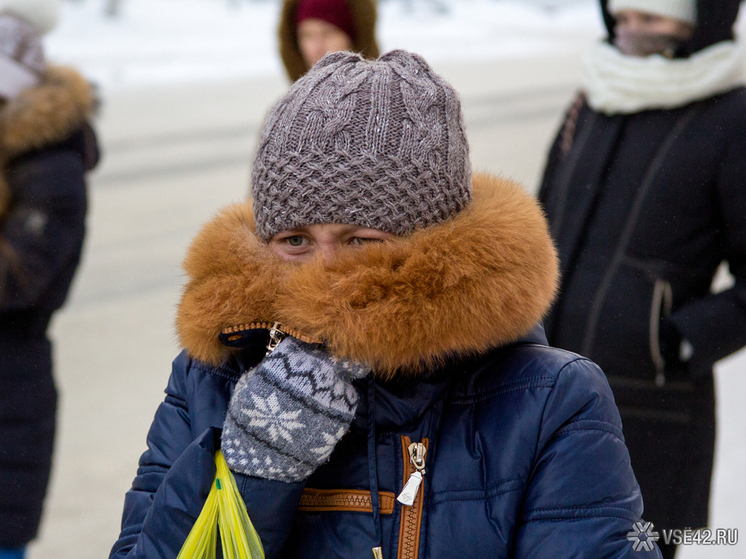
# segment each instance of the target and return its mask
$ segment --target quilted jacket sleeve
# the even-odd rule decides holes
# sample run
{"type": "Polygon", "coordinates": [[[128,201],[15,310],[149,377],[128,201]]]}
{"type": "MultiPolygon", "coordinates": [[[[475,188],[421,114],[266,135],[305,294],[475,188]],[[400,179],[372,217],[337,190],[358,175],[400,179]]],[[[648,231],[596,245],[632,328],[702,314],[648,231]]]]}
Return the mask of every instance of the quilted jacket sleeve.
{"type": "MultiPolygon", "coordinates": [[[[202,374],[193,370],[192,361],[183,353],[174,362],[164,401],[159,407],[148,435],[148,448],[140,459],[137,475],[125,497],[121,533],[110,554],[110,559],[175,559],[203,506],[215,475],[214,456],[220,441],[220,428],[209,428],[193,438],[189,405],[200,408],[210,401],[211,395],[202,393],[196,396],[200,403],[195,403],[189,393],[189,374],[202,374]]],[[[278,556],[289,531],[304,485],[284,483],[245,476],[236,476],[239,489],[245,500],[249,515],[263,542],[267,559],[278,556]]]]}
{"type": "Polygon", "coordinates": [[[621,430],[621,421],[608,384],[599,368],[589,360],[579,358],[564,366],[549,396],[544,410],[534,465],[527,487],[522,522],[518,531],[515,558],[555,559],[585,556],[601,559],[660,557],[658,549],[636,551],[626,535],[633,530],[633,524],[641,520],[643,505],[639,488],[633,473],[621,430]]]}

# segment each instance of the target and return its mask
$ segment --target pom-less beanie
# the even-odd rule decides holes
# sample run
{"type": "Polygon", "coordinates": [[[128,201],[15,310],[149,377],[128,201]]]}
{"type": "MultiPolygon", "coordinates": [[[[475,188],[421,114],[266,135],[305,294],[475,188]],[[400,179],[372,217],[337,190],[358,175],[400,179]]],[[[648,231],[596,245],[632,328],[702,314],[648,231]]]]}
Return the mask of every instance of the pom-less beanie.
{"type": "Polygon", "coordinates": [[[319,19],[327,22],[344,31],[353,41],[356,37],[356,30],[351,9],[346,0],[300,0],[297,6],[294,20],[296,26],[303,21],[307,19],[319,19]]]}
{"type": "Polygon", "coordinates": [[[471,174],[465,130],[459,99],[453,88],[435,73],[420,56],[398,49],[372,61],[350,52],[330,53],[293,85],[289,91],[272,109],[266,121],[253,166],[252,191],[258,237],[267,240],[279,232],[313,224],[340,223],[375,229],[401,235],[448,220],[466,207],[471,201],[471,174]]]}
{"type": "Polygon", "coordinates": [[[672,18],[683,21],[692,25],[696,25],[697,21],[697,11],[696,0],[609,0],[608,7],[611,14],[623,10],[632,10],[654,14],[672,18]]]}
{"type": "Polygon", "coordinates": [[[39,36],[35,28],[26,22],[10,15],[0,14],[0,55],[40,76],[46,72],[46,63],[42,46],[39,36]]]}

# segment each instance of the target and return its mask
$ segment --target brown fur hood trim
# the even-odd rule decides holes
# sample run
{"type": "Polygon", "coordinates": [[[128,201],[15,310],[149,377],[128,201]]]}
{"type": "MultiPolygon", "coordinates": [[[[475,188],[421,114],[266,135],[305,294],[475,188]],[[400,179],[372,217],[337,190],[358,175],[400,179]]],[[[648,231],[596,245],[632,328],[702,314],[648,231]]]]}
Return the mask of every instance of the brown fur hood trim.
{"type": "MultiPolygon", "coordinates": [[[[288,76],[293,83],[308,71],[299,49],[296,38],[295,13],[300,0],[283,0],[278,31],[280,54],[288,76]]],[[[357,35],[353,45],[353,51],[361,53],[365,58],[379,58],[379,49],[375,37],[375,27],[377,15],[375,0],[347,0],[351,10],[357,35]]]]}
{"type": "Polygon", "coordinates": [[[328,267],[320,259],[300,264],[286,262],[270,252],[268,245],[254,235],[253,212],[248,204],[229,206],[204,228],[190,247],[184,266],[189,278],[178,310],[177,329],[181,342],[192,357],[215,365],[224,362],[232,350],[219,342],[218,334],[239,324],[277,321],[325,342],[333,354],[370,364],[380,375],[391,376],[398,370],[416,371],[437,364],[450,354],[476,354],[521,338],[544,316],[554,298],[558,280],[557,258],[542,211],[535,200],[513,182],[487,176],[474,176],[473,203],[452,220],[402,238],[347,251],[328,267]]]}
{"type": "Polygon", "coordinates": [[[63,140],[82,125],[94,113],[95,101],[91,85],[79,74],[74,70],[66,67],[50,66],[46,79],[39,85],[28,89],[6,103],[0,110],[0,158],[7,159],[33,149],[37,149],[63,140]]]}

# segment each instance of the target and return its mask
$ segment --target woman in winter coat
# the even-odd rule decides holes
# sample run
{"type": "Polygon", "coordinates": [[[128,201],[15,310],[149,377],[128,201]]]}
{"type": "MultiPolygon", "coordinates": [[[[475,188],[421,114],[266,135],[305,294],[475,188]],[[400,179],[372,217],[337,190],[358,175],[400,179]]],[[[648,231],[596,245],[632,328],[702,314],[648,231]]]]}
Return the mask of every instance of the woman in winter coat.
{"type": "Polygon", "coordinates": [[[26,544],[36,536],[50,471],[55,425],[56,393],[52,374],[51,347],[46,332],[53,313],[63,304],[79,261],[85,228],[86,200],[85,174],[97,161],[96,141],[87,122],[95,106],[90,85],[72,69],[46,66],[38,36],[54,19],[42,8],[46,3],[0,2],[0,488],[0,558],[22,557],[26,544]]]}
{"type": "Polygon", "coordinates": [[[570,111],[550,153],[540,193],[559,250],[563,277],[559,298],[546,322],[549,343],[584,354],[599,364],[607,375],[621,413],[632,462],[645,499],[646,518],[662,529],[705,527],[716,430],[712,364],[746,345],[746,89],[742,86],[744,62],[732,32],[740,0],[613,0],[601,3],[610,38],[593,49],[586,60],[584,92],[570,111]],[[710,289],[715,273],[722,261],[727,261],[736,284],[718,293],[710,289]]]}
{"type": "Polygon", "coordinates": [[[349,52],[330,54],[299,80],[269,113],[255,160],[252,181],[253,203],[229,207],[206,226],[193,243],[185,263],[189,279],[178,312],[178,331],[186,349],[175,361],[165,400],[156,414],[132,489],[126,494],[122,531],[110,557],[176,558],[202,507],[215,474],[213,452],[221,447],[269,558],[370,557],[400,558],[511,557],[659,557],[657,548],[643,536],[642,502],[621,433],[621,423],[602,371],[586,358],[548,347],[539,321],[553,299],[557,278],[556,256],[539,205],[517,185],[491,176],[471,176],[466,136],[457,94],[419,56],[394,50],[373,62],[349,52]]]}
{"type": "Polygon", "coordinates": [[[357,52],[368,58],[378,58],[379,51],[375,36],[375,30],[377,13],[375,0],[283,0],[278,31],[280,54],[288,76],[292,82],[297,80],[325,55],[331,52],[347,50],[357,52]]]}

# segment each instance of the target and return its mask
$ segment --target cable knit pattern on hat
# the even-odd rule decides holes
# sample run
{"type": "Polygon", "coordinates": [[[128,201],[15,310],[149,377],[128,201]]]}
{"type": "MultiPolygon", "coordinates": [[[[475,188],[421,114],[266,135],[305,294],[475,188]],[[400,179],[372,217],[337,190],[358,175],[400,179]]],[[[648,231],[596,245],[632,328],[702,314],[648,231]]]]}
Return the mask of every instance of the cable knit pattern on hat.
{"type": "Polygon", "coordinates": [[[467,206],[471,199],[470,168],[466,135],[458,96],[451,86],[435,74],[421,57],[404,51],[392,51],[373,61],[366,61],[360,55],[347,52],[329,54],[295,84],[269,115],[259,145],[252,176],[252,190],[258,235],[265,240],[282,231],[319,223],[342,223],[377,229],[400,235],[448,220],[467,206]]]}

